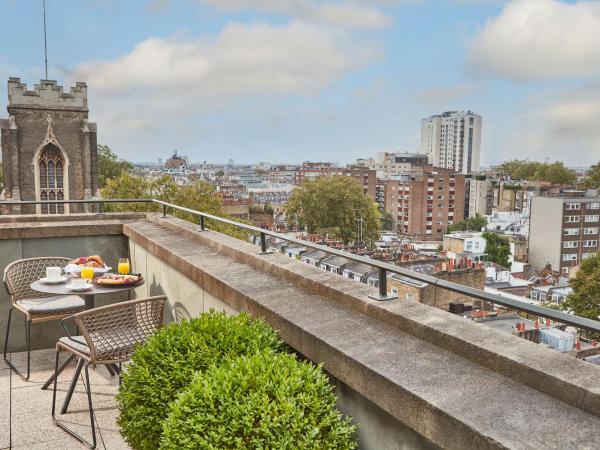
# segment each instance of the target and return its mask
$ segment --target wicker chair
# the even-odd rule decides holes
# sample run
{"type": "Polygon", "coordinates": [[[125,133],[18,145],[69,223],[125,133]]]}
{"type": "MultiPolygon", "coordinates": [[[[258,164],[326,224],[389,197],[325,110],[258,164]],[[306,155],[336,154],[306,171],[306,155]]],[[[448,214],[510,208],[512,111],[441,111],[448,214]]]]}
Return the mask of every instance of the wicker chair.
{"type": "Polygon", "coordinates": [[[31,324],[62,319],[84,309],[85,303],[83,299],[76,295],[70,295],[54,296],[34,291],[30,288],[31,283],[45,276],[47,267],[55,266],[63,268],[72,260],[64,257],[43,257],[23,259],[14,262],[5,267],[3,279],[6,290],[11,297],[11,307],[9,311],[3,354],[5,362],[19,375],[26,381],[30,378],[31,328],[31,324]],[[25,315],[26,330],[27,364],[27,371],[25,376],[7,359],[7,350],[13,309],[25,315]]]}
{"type": "MultiPolygon", "coordinates": [[[[120,377],[121,363],[129,359],[137,346],[142,344],[162,325],[164,305],[167,299],[164,295],[134,300],[83,311],[61,321],[68,336],[60,338],[56,346],[56,355],[52,410],[52,416],[54,423],[77,439],[91,448],[96,448],[96,434],[88,368],[90,364],[102,364],[112,368],[120,377]],[[71,430],[62,422],[56,419],[56,392],[58,373],[59,356],[60,352],[70,352],[79,358],[79,362],[85,364],[85,381],[84,385],[87,395],[89,407],[92,436],[92,443],[87,442],[83,437],[71,430]],[[82,335],[78,336],[70,336],[65,325],[68,320],[74,320],[82,335]]],[[[73,384],[61,412],[65,414],[72,392],[73,384]]],[[[74,384],[79,376],[76,372],[73,382],[74,384]]]]}

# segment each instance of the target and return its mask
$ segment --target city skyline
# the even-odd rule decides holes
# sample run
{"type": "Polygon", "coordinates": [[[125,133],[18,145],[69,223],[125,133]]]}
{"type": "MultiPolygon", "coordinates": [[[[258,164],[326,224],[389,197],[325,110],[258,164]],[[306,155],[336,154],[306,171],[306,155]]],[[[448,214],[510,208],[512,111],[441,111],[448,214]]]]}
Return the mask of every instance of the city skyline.
{"type": "MultiPolygon", "coordinates": [[[[261,161],[297,163],[306,160],[325,160],[346,163],[384,151],[415,151],[420,148],[420,119],[449,110],[472,110],[483,117],[481,164],[485,166],[525,155],[533,160],[562,160],[571,167],[595,164],[600,146],[599,68],[600,40],[596,39],[600,22],[600,6],[591,2],[561,2],[552,0],[488,1],[448,1],[440,5],[430,1],[324,2],[316,1],[191,1],[161,0],[121,3],[113,1],[60,2],[48,0],[49,78],[68,88],[76,81],[88,82],[91,106],[90,119],[99,123],[99,140],[130,161],[143,162],[166,158],[175,147],[194,161],[261,161]],[[526,41],[515,42],[507,30],[520,29],[526,41]],[[577,22],[578,33],[569,33],[577,22]]],[[[6,42],[16,42],[0,52],[0,77],[19,76],[31,88],[44,76],[41,6],[1,0],[0,34],[6,42]]],[[[1,97],[0,109],[6,108],[6,98],[1,97]]]]}

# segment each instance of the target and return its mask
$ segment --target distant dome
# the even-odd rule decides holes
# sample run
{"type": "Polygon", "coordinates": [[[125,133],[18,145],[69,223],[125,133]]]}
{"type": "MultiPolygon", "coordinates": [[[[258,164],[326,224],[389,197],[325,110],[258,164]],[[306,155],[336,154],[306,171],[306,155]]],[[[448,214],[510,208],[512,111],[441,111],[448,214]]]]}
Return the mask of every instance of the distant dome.
{"type": "Polygon", "coordinates": [[[173,155],[166,161],[165,166],[166,169],[175,169],[186,168],[187,166],[186,160],[182,157],[177,154],[177,150],[175,150],[173,155]]]}

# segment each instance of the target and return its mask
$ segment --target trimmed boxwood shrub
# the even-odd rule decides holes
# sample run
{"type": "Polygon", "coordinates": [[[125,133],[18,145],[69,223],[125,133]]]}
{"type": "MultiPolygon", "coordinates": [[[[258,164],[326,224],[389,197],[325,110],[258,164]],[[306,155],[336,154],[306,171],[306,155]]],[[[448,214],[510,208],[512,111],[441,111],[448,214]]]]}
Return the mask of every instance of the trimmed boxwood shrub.
{"type": "Polygon", "coordinates": [[[263,354],[241,356],[222,365],[213,367],[202,373],[198,373],[193,381],[172,404],[169,416],[163,425],[161,448],[166,450],[193,449],[236,449],[321,450],[354,449],[357,444],[354,436],[355,426],[336,409],[336,399],[328,379],[322,370],[308,362],[300,362],[291,354],[263,354]]]}
{"type": "Polygon", "coordinates": [[[157,450],[159,444],[163,421],[168,415],[170,403],[175,400],[179,392],[189,385],[197,371],[204,371],[210,366],[244,354],[255,353],[259,351],[277,351],[285,349],[285,345],[276,332],[266,322],[252,318],[245,313],[231,318],[223,313],[212,311],[197,318],[177,324],[170,324],[162,328],[133,354],[131,362],[123,372],[123,379],[117,398],[120,413],[117,422],[125,439],[134,450],[157,450]]]}

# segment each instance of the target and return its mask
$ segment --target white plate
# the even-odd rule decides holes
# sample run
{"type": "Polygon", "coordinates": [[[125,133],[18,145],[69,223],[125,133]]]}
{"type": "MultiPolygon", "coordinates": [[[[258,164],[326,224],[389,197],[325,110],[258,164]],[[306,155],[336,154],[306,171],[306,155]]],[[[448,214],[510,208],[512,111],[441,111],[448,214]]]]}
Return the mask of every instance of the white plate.
{"type": "MultiPolygon", "coordinates": [[[[66,273],[74,274],[78,275],[82,272],[80,271],[86,266],[81,266],[73,264],[68,264],[64,269],[66,273]]],[[[94,276],[95,275],[103,274],[108,272],[113,268],[106,266],[101,268],[95,267],[93,267],[94,272],[94,276]]]]}
{"type": "Polygon", "coordinates": [[[93,287],[91,284],[86,285],[88,286],[80,287],[76,287],[71,284],[69,284],[65,287],[69,290],[75,292],[82,292],[88,290],[93,287]]]}
{"type": "Polygon", "coordinates": [[[66,282],[69,278],[68,276],[64,275],[56,279],[49,279],[46,277],[40,279],[39,281],[45,284],[60,284],[66,282]]]}

